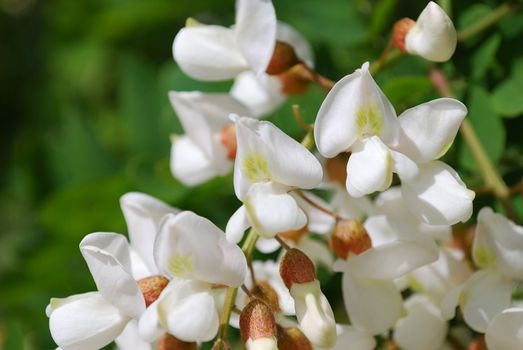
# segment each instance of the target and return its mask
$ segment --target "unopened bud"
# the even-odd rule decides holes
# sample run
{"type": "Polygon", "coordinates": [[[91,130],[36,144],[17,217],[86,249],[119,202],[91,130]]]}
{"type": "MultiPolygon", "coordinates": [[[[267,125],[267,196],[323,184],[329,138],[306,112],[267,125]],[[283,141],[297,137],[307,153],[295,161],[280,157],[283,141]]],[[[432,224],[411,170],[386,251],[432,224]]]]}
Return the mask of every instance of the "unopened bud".
{"type": "Polygon", "coordinates": [[[330,181],[335,182],[339,184],[345,188],[346,183],[347,173],[347,165],[350,154],[344,152],[331,159],[327,159],[325,163],[325,167],[327,176],[330,181]]]}
{"type": "Polygon", "coordinates": [[[276,42],[272,57],[266,70],[266,73],[270,75],[278,75],[283,73],[295,65],[301,63],[295,52],[294,48],[289,44],[285,42],[281,41],[276,41],[276,42]]]}
{"type": "Polygon", "coordinates": [[[405,45],[405,41],[407,34],[410,30],[415,24],[416,22],[409,18],[402,18],[395,23],[393,28],[393,32],[392,36],[394,44],[399,50],[403,52],[407,52],[405,45]]]}
{"type": "Polygon", "coordinates": [[[344,260],[348,258],[349,252],[357,255],[371,248],[372,245],[370,237],[362,224],[357,220],[351,219],[349,220],[341,220],[336,223],[335,229],[329,241],[329,244],[331,248],[338,257],[344,260]]]}
{"type": "Polygon", "coordinates": [[[197,344],[194,342],[186,342],[182,341],[171,335],[167,333],[165,333],[158,342],[157,347],[158,350],[197,350],[197,344]]]}
{"type": "Polygon", "coordinates": [[[300,284],[314,281],[316,277],[315,267],[312,261],[301,251],[295,248],[287,250],[280,263],[280,274],[285,284],[290,290],[293,284],[300,284]]]}
{"type": "Polygon", "coordinates": [[[281,231],[278,235],[282,238],[290,240],[296,243],[301,239],[301,237],[309,232],[306,224],[305,226],[300,229],[282,232],[281,231]]]}
{"type": "Polygon", "coordinates": [[[310,73],[303,64],[297,64],[288,70],[277,76],[281,84],[281,92],[285,95],[289,96],[300,95],[307,91],[311,81],[310,73]]]}
{"type": "Polygon", "coordinates": [[[334,347],[336,340],[336,325],[332,309],[328,301],[321,291],[319,282],[315,280],[311,282],[300,284],[293,284],[290,289],[290,293],[295,302],[296,315],[300,328],[312,344],[317,347],[328,349],[334,347]]]}
{"type": "Polygon", "coordinates": [[[278,350],[314,350],[310,342],[300,329],[296,327],[286,328],[278,327],[277,340],[278,338],[278,350]]]}
{"type": "Polygon", "coordinates": [[[146,306],[147,307],[157,300],[162,291],[168,284],[169,280],[163,276],[159,275],[150,276],[139,280],[137,282],[142,293],[143,294],[146,306]]]}
{"type": "Polygon", "coordinates": [[[237,147],[236,132],[236,127],[234,123],[230,123],[223,127],[220,133],[220,142],[224,145],[227,150],[227,158],[232,161],[234,161],[236,156],[237,147]]]}
{"type": "Polygon", "coordinates": [[[268,282],[260,280],[256,280],[256,285],[251,290],[251,294],[255,297],[260,299],[267,303],[268,306],[272,309],[274,313],[279,313],[281,310],[279,304],[278,295],[277,293],[268,282]]]}
{"type": "Polygon", "coordinates": [[[242,338],[246,344],[248,350],[277,350],[276,333],[277,335],[276,323],[274,315],[270,307],[263,301],[259,299],[254,299],[248,304],[247,304],[240,315],[240,332],[242,338]]]}

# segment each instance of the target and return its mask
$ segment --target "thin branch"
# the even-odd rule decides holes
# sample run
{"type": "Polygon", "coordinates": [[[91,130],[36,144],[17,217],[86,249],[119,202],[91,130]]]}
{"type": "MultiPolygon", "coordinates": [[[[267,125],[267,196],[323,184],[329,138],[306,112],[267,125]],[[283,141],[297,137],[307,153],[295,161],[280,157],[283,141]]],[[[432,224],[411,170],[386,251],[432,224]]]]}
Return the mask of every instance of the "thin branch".
{"type": "Polygon", "coordinates": [[[286,250],[288,250],[292,248],[278,235],[276,235],[275,238],[282,247],[286,250]]]}
{"type": "Polygon", "coordinates": [[[312,206],[321,211],[333,217],[337,220],[341,220],[342,218],[336,212],[329,209],[325,208],[308,198],[301,190],[297,189],[298,190],[294,190],[296,194],[300,196],[302,199],[312,206]]]}

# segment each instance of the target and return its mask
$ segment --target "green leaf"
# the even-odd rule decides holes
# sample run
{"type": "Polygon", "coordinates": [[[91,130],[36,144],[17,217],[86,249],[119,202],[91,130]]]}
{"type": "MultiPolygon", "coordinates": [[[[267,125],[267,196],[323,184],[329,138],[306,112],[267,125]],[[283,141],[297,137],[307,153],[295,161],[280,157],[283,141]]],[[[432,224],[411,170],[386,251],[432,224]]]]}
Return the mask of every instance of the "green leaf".
{"type": "Polygon", "coordinates": [[[431,93],[432,89],[432,85],[429,79],[425,76],[400,76],[402,77],[395,78],[388,81],[382,85],[382,89],[385,94],[398,111],[408,108],[422,102],[427,95],[431,93]]]}
{"type": "Polygon", "coordinates": [[[523,112],[523,100],[522,96],[523,78],[523,59],[520,59],[514,64],[511,76],[500,84],[495,87],[492,96],[492,102],[494,109],[504,117],[510,118],[520,116],[523,112]]]}
{"type": "Polygon", "coordinates": [[[387,26],[398,0],[379,0],[374,9],[369,28],[370,36],[374,37],[382,33],[387,26]]]}
{"type": "Polygon", "coordinates": [[[472,68],[472,78],[475,80],[479,80],[483,78],[492,64],[495,60],[495,57],[501,43],[501,35],[498,34],[494,34],[479,47],[476,52],[472,58],[471,62],[472,68]]]}
{"type": "MultiPolygon", "coordinates": [[[[489,158],[496,164],[503,152],[505,146],[506,134],[503,124],[498,114],[493,108],[491,104],[488,92],[482,87],[472,85],[470,91],[468,102],[469,112],[467,117],[470,121],[489,158]]],[[[469,170],[476,171],[479,169],[474,158],[465,143],[463,143],[460,154],[460,163],[469,170]]]]}

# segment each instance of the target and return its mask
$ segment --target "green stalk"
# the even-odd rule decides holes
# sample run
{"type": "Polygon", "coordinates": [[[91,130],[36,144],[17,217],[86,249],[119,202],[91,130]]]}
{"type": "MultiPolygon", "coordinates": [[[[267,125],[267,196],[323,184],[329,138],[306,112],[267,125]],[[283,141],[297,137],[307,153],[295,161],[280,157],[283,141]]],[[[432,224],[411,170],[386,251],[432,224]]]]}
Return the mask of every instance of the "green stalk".
{"type": "Polygon", "coordinates": [[[467,28],[462,31],[458,33],[458,41],[462,42],[466,41],[497,23],[500,20],[513,12],[515,8],[513,4],[508,3],[504,3],[492,11],[487,15],[483,17],[467,28]]]}

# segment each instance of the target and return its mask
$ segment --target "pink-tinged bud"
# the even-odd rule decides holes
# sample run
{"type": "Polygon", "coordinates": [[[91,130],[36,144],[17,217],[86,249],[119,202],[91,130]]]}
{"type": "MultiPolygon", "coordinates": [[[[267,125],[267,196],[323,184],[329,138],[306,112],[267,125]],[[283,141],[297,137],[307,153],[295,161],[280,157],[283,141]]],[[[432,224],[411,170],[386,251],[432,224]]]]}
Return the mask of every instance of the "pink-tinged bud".
{"type": "Polygon", "coordinates": [[[488,350],[485,340],[484,336],[480,336],[470,343],[467,349],[468,350],[488,350]]]}
{"type": "Polygon", "coordinates": [[[310,85],[311,81],[311,77],[310,73],[303,64],[297,64],[282,74],[278,75],[281,85],[281,92],[285,95],[289,96],[300,95],[306,92],[310,85]]]}
{"type": "Polygon", "coordinates": [[[137,282],[142,293],[143,294],[146,306],[147,307],[157,300],[162,291],[168,284],[169,280],[163,276],[159,275],[150,276],[139,280],[137,282]]]}
{"type": "Polygon", "coordinates": [[[293,284],[301,284],[311,282],[316,279],[316,274],[313,262],[301,251],[292,247],[291,249],[287,250],[280,263],[280,274],[285,284],[290,290],[293,284]]]}
{"type": "Polygon", "coordinates": [[[393,32],[392,36],[394,44],[399,50],[403,52],[407,52],[406,46],[405,42],[407,34],[410,30],[415,24],[416,22],[409,18],[405,18],[398,20],[395,24],[393,28],[393,32]]]}
{"type": "Polygon", "coordinates": [[[349,252],[358,255],[371,248],[372,245],[370,237],[362,224],[358,220],[352,219],[350,220],[341,220],[336,223],[335,229],[329,241],[329,244],[331,248],[338,257],[344,260],[348,258],[349,252]]]}
{"type": "Polygon", "coordinates": [[[276,44],[273,53],[272,57],[266,70],[266,73],[270,75],[277,75],[281,74],[285,72],[295,65],[301,63],[295,52],[294,48],[289,44],[285,42],[280,41],[276,41],[276,44]]]}
{"type": "Polygon", "coordinates": [[[347,164],[349,159],[350,153],[341,153],[333,158],[326,160],[325,165],[326,173],[329,180],[337,183],[344,187],[345,187],[346,183],[347,173],[347,164]]]}
{"type": "Polygon", "coordinates": [[[306,224],[305,226],[300,229],[282,232],[281,231],[278,235],[282,238],[290,240],[296,243],[306,234],[309,232],[306,224]]]}
{"type": "Polygon", "coordinates": [[[278,331],[277,336],[278,341],[277,345],[279,350],[314,350],[310,342],[300,329],[296,327],[286,328],[278,327],[278,331]]]}
{"type": "Polygon", "coordinates": [[[279,313],[281,310],[279,304],[278,295],[277,293],[268,282],[260,280],[255,281],[257,284],[250,291],[253,296],[262,300],[272,309],[274,313],[279,313]]]}
{"type": "Polygon", "coordinates": [[[224,145],[227,150],[227,158],[232,161],[234,161],[236,156],[237,147],[236,132],[236,128],[235,124],[231,123],[223,127],[220,133],[220,142],[224,145]]]}
{"type": "Polygon", "coordinates": [[[259,299],[254,299],[245,306],[240,316],[240,330],[241,336],[246,345],[248,350],[277,350],[277,342],[276,337],[277,331],[275,317],[270,307],[263,301],[259,299]]]}
{"type": "Polygon", "coordinates": [[[167,333],[165,333],[158,342],[157,347],[158,350],[197,350],[197,344],[194,342],[186,342],[179,340],[175,337],[167,333]]]}

